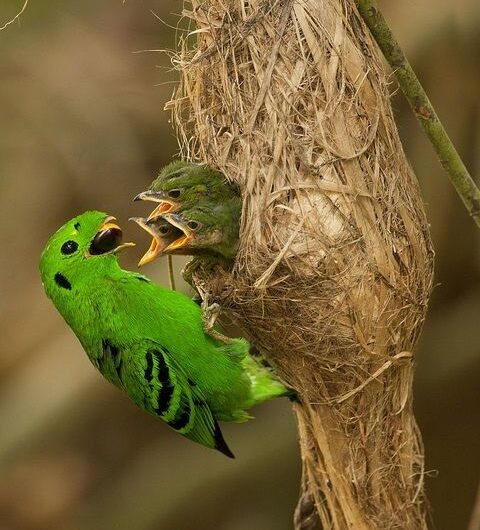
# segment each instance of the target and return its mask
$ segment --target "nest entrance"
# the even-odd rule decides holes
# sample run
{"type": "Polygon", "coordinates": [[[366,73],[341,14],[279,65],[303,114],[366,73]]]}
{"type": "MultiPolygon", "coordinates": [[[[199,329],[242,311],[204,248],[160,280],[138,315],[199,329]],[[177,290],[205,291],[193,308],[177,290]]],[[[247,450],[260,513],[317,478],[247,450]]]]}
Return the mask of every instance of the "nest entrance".
{"type": "Polygon", "coordinates": [[[377,49],[350,0],[194,0],[183,9],[196,28],[197,44],[193,50],[181,43],[178,61],[183,76],[176,96],[171,103],[183,157],[215,166],[241,187],[243,200],[241,244],[233,272],[219,282],[218,277],[199,274],[197,280],[211,300],[218,301],[271,360],[281,377],[300,392],[301,404],[295,406],[299,427],[303,466],[302,494],[296,519],[297,529],[316,521],[328,529],[365,528],[426,528],[423,500],[423,452],[412,410],[411,390],[414,348],[424,319],[432,283],[433,254],[419,188],[404,155],[392,115],[386,76],[377,49]]]}

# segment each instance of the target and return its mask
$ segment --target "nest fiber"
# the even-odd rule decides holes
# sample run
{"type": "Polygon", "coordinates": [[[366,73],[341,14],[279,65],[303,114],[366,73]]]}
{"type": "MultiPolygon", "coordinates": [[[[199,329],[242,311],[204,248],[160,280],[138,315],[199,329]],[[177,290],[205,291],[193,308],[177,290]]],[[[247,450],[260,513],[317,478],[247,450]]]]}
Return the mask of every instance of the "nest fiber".
{"type": "Polygon", "coordinates": [[[422,327],[432,283],[433,255],[423,205],[416,181],[403,152],[390,107],[387,79],[377,48],[350,0],[194,0],[183,7],[192,29],[181,40],[176,63],[181,71],[181,84],[168,107],[172,109],[184,159],[207,163],[221,170],[242,189],[243,207],[240,248],[233,271],[212,275],[199,272],[196,279],[201,291],[233,317],[272,363],[281,378],[299,391],[300,403],[294,407],[298,418],[303,467],[302,492],[296,515],[296,527],[335,529],[426,529],[423,490],[423,459],[421,441],[412,412],[413,350],[422,327]]]}

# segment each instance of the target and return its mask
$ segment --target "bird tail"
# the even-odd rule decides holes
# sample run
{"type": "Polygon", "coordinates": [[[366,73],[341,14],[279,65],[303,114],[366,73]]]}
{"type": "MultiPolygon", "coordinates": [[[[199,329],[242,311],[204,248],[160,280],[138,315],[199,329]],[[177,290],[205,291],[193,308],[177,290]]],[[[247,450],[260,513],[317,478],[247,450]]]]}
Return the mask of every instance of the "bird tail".
{"type": "Polygon", "coordinates": [[[287,397],[291,400],[297,400],[297,393],[292,389],[287,387],[276,378],[273,372],[256,348],[250,345],[248,341],[242,338],[230,339],[230,341],[220,346],[227,354],[236,359],[241,365],[250,381],[250,396],[242,411],[237,411],[238,413],[232,421],[236,421],[241,422],[246,421],[252,417],[245,411],[252,407],[274,398],[279,397],[287,397]]]}
{"type": "Polygon", "coordinates": [[[251,381],[251,394],[249,403],[247,409],[270,399],[278,397],[288,397],[294,399],[296,395],[295,391],[287,387],[276,378],[270,368],[262,365],[260,361],[254,358],[250,355],[246,355],[242,361],[242,364],[246,371],[251,381]]]}
{"type": "Polygon", "coordinates": [[[242,338],[235,338],[233,339],[228,339],[228,342],[222,343],[217,342],[217,347],[229,356],[241,362],[247,356],[250,349],[250,344],[246,339],[242,338]]]}

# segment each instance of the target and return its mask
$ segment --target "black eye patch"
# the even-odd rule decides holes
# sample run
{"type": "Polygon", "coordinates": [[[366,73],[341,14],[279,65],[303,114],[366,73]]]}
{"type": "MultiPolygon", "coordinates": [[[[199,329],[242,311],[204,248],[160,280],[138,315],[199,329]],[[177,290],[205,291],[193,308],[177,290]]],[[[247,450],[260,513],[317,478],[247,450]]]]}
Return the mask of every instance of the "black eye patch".
{"type": "Polygon", "coordinates": [[[65,255],[69,255],[75,252],[78,248],[78,243],[72,240],[69,240],[64,243],[61,248],[61,253],[65,255]]]}
{"type": "Polygon", "coordinates": [[[58,286],[68,290],[71,290],[71,284],[67,279],[67,278],[60,273],[56,273],[54,277],[55,282],[58,286]]]}

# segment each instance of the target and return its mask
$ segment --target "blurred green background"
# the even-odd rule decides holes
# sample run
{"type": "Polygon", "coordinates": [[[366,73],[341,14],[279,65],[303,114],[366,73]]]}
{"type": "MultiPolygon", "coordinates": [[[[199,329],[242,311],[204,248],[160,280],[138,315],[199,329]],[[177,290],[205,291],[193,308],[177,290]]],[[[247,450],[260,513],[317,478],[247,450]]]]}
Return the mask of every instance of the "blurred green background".
{"type": "MultiPolygon", "coordinates": [[[[224,432],[238,458],[234,461],[189,442],[139,410],[94,371],[79,344],[42,292],[37,269],[38,257],[49,235],[68,218],[93,207],[116,215],[130,238],[140,244],[123,258],[123,266],[133,269],[148,239],[126,219],[146,212],[146,206],[131,203],[131,198],[146,187],[161,166],[176,153],[176,142],[163,106],[171,95],[176,77],[167,54],[150,50],[173,49],[180,0],[61,0],[33,0],[21,19],[0,33],[0,249],[0,530],[206,530],[289,530],[296,500],[300,471],[294,420],[287,400],[266,404],[256,411],[257,420],[244,425],[226,425],[224,432]]],[[[437,530],[466,529],[477,486],[480,449],[479,393],[480,359],[480,238],[401,97],[393,98],[402,138],[423,190],[436,249],[436,287],[417,359],[415,405],[426,448],[427,487],[437,530]]],[[[383,1],[382,5],[450,133],[477,181],[480,169],[480,6],[477,0],[383,1]]],[[[0,26],[16,13],[24,1],[1,0],[0,26]]],[[[167,283],[165,267],[156,264],[145,271],[159,282],[167,283]]]]}

